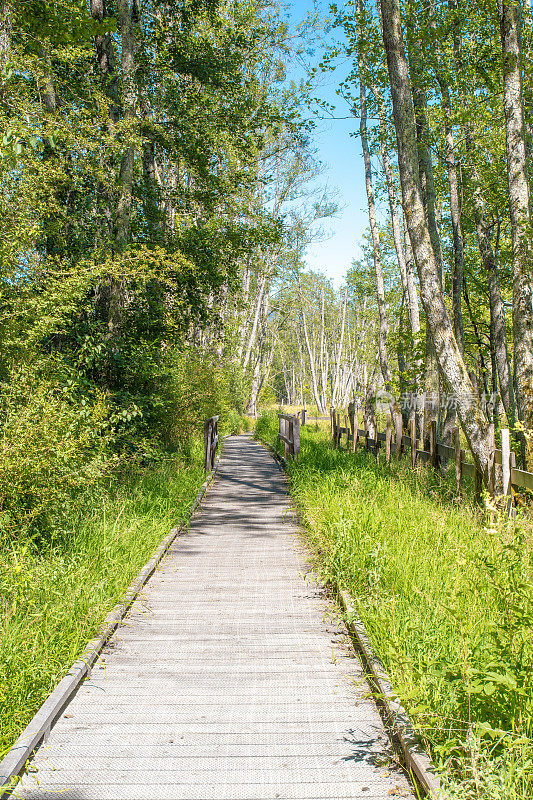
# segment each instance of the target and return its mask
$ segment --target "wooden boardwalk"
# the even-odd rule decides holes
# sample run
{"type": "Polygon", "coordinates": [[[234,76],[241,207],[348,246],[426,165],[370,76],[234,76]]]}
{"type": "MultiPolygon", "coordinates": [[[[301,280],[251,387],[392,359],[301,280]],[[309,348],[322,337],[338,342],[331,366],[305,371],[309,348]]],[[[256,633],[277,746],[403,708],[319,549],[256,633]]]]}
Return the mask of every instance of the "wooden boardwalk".
{"type": "Polygon", "coordinates": [[[404,776],[390,763],[388,740],[344,631],[319,587],[306,574],[306,562],[290,512],[284,477],[267,451],[247,436],[228,438],[217,479],[191,523],[190,533],[178,538],[81,688],[62,714],[13,796],[33,800],[330,800],[414,797],[404,776]]]}

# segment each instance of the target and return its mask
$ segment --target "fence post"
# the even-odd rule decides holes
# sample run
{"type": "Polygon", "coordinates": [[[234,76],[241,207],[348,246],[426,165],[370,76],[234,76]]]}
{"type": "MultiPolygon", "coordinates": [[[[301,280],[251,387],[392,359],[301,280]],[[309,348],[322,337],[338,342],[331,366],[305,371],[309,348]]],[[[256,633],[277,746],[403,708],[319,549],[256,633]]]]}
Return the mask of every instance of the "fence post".
{"type": "Polygon", "coordinates": [[[304,407],[301,412],[301,425],[304,426],[305,426],[306,422],[306,410],[304,407]]]}
{"type": "Polygon", "coordinates": [[[344,418],[344,425],[346,432],[346,450],[349,451],[350,435],[350,427],[348,419],[348,417],[345,413],[344,418]]]}
{"type": "Polygon", "coordinates": [[[331,435],[335,445],[335,424],[334,409],[332,406],[330,410],[331,426],[331,435]]]}
{"type": "Polygon", "coordinates": [[[430,459],[432,466],[436,469],[438,469],[439,463],[438,447],[437,432],[437,422],[433,419],[430,424],[429,448],[430,450],[430,459]]]}
{"type": "MultiPolygon", "coordinates": [[[[516,517],[516,505],[511,489],[511,495],[509,513],[512,519],[516,517]]],[[[516,468],[516,457],[515,453],[511,451],[510,458],[511,485],[512,488],[512,470],[516,468]]]]}
{"type": "Polygon", "coordinates": [[[297,415],[294,419],[292,436],[293,448],[293,456],[295,460],[300,452],[300,420],[297,415]]]}
{"type": "Polygon", "coordinates": [[[416,467],[417,457],[417,448],[416,425],[416,419],[413,417],[410,421],[410,427],[411,449],[411,464],[413,471],[416,467]]]}
{"type": "Polygon", "coordinates": [[[392,431],[392,425],[391,412],[389,411],[387,415],[386,428],[385,451],[386,459],[386,463],[390,465],[391,457],[392,431]]]}
{"type": "Polygon", "coordinates": [[[355,408],[353,403],[350,403],[348,407],[348,412],[350,425],[350,429],[352,434],[352,452],[356,453],[357,443],[357,439],[355,423],[355,408]]]}
{"type": "Polygon", "coordinates": [[[376,415],[375,433],[374,436],[375,436],[374,453],[375,457],[379,462],[380,452],[379,425],[378,420],[376,415]]]}
{"type": "Polygon", "coordinates": [[[510,433],[509,429],[501,429],[502,456],[503,488],[503,493],[507,498],[507,504],[506,509],[509,516],[513,517],[515,513],[514,501],[512,494],[512,469],[516,467],[516,458],[515,453],[511,451],[510,440],[510,433]]]}
{"type": "Polygon", "coordinates": [[[455,466],[456,480],[457,493],[460,494],[462,489],[462,462],[464,453],[461,449],[460,434],[460,428],[455,426],[454,431],[455,466]]]}
{"type": "Polygon", "coordinates": [[[402,455],[403,449],[403,418],[400,412],[395,415],[395,432],[396,454],[399,461],[402,455]]]}
{"type": "Polygon", "coordinates": [[[482,495],[482,486],[483,476],[481,472],[476,468],[475,473],[474,494],[474,498],[476,503],[480,503],[482,495]]]}
{"type": "Polygon", "coordinates": [[[211,433],[211,420],[207,420],[204,425],[204,466],[205,472],[210,472],[211,449],[210,445],[211,433]]]}
{"type": "Polygon", "coordinates": [[[502,458],[503,488],[503,493],[505,497],[511,495],[511,460],[510,437],[510,433],[509,429],[502,429],[501,432],[502,458]]]}
{"type": "Polygon", "coordinates": [[[488,472],[487,477],[487,483],[488,491],[491,497],[494,497],[495,493],[495,427],[494,423],[490,423],[488,432],[489,450],[489,457],[487,469],[488,472]]]}

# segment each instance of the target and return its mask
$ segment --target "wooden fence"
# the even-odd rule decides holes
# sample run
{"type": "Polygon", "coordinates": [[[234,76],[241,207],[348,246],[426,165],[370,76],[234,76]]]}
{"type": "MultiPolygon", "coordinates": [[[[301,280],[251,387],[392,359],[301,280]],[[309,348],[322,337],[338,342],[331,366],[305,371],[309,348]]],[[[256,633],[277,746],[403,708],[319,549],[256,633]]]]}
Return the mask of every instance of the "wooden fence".
{"type": "MultiPolygon", "coordinates": [[[[346,448],[356,452],[360,443],[370,452],[379,457],[380,451],[384,449],[385,461],[389,463],[393,454],[400,458],[409,451],[411,464],[413,470],[419,462],[429,462],[433,468],[440,469],[441,465],[450,461],[455,464],[456,486],[459,494],[465,476],[473,478],[476,497],[480,499],[483,477],[474,464],[466,460],[465,451],[461,449],[459,428],[455,428],[453,436],[454,446],[448,446],[438,441],[436,421],[431,423],[429,434],[423,443],[418,441],[415,420],[410,420],[409,435],[404,435],[402,423],[393,433],[391,413],[387,415],[386,428],[384,432],[376,431],[376,438],[371,438],[368,430],[356,427],[355,411],[351,409],[344,415],[344,425],[341,425],[341,413],[335,409],[331,409],[331,432],[335,447],[341,447],[342,436],[346,436],[346,448]]],[[[526,489],[533,492],[533,473],[517,469],[515,455],[510,448],[510,433],[508,429],[501,429],[502,449],[496,449],[494,425],[490,425],[490,436],[492,443],[488,468],[488,473],[484,476],[489,495],[494,496],[497,492],[497,486],[500,485],[500,493],[511,496],[514,489],[526,489]],[[501,467],[501,474],[498,474],[497,466],[501,467]]]]}
{"type": "Polygon", "coordinates": [[[300,452],[300,416],[301,414],[305,425],[305,409],[304,411],[293,415],[286,414],[278,412],[279,422],[279,432],[278,436],[279,440],[283,441],[285,446],[285,458],[292,457],[296,459],[300,452]]]}
{"type": "Polygon", "coordinates": [[[218,425],[219,415],[216,415],[205,421],[204,428],[204,443],[205,447],[204,462],[204,466],[206,473],[211,471],[213,469],[219,440],[218,433],[218,425]]]}

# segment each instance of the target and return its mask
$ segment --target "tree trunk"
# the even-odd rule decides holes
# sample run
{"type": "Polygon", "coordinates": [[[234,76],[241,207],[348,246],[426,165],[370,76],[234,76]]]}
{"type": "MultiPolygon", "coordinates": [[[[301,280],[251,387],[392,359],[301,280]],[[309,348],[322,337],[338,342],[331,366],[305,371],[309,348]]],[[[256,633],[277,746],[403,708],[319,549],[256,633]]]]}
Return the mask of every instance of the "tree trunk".
{"type": "Polygon", "coordinates": [[[487,423],[453,333],[453,329],[445,305],[439,277],[439,263],[432,242],[425,213],[420,180],[413,101],[407,60],[404,51],[399,4],[399,0],[380,0],[382,13],[383,37],[389,73],[398,151],[398,158],[403,200],[403,206],[420,282],[422,300],[427,321],[436,350],[438,362],[447,389],[455,393],[459,417],[469,446],[480,471],[485,474],[489,460],[487,423]]]}
{"type": "Polygon", "coordinates": [[[0,0],[0,71],[4,71],[10,58],[11,46],[12,24],[12,17],[11,0],[0,0]]]}
{"type": "Polygon", "coordinates": [[[437,77],[441,91],[445,122],[446,161],[450,194],[450,212],[452,225],[453,239],[454,267],[452,282],[452,299],[454,334],[461,353],[464,351],[464,329],[462,311],[462,288],[464,268],[464,259],[463,236],[461,222],[460,184],[458,176],[453,133],[451,122],[451,102],[449,88],[440,72],[437,77]]]}
{"type": "Polygon", "coordinates": [[[514,366],[516,378],[518,415],[527,428],[533,431],[533,267],[530,200],[524,122],[521,65],[521,3],[516,0],[498,0],[503,61],[504,103],[506,130],[507,163],[513,261],[513,320],[514,366]]]}
{"type": "MultiPolygon", "coordinates": [[[[387,350],[388,325],[381,257],[381,248],[379,232],[377,225],[374,195],[372,181],[372,171],[371,158],[368,144],[367,127],[367,116],[366,89],[362,75],[362,61],[359,55],[360,91],[360,133],[365,169],[365,182],[368,205],[369,218],[373,249],[373,257],[376,281],[376,290],[379,319],[379,328],[378,347],[381,370],[386,390],[390,392],[391,380],[387,350]]],[[[360,11],[362,5],[359,0],[358,6],[360,11]]]]}
{"type": "Polygon", "coordinates": [[[303,309],[303,301],[301,314],[302,316],[302,322],[305,342],[309,360],[313,393],[318,410],[321,414],[326,412],[326,410],[322,405],[321,397],[318,385],[316,371],[314,356],[311,346],[309,336],[305,311],[303,309]]]}
{"type": "Polygon", "coordinates": [[[344,346],[344,339],[346,319],[347,303],[347,295],[348,291],[346,288],[342,310],[342,316],[340,337],[335,368],[335,381],[333,390],[332,401],[333,405],[336,406],[338,401],[340,377],[341,363],[344,346]]]}
{"type": "Polygon", "coordinates": [[[384,172],[387,188],[392,225],[394,242],[402,283],[406,297],[410,326],[413,337],[420,331],[420,321],[418,299],[415,278],[413,270],[407,259],[402,238],[400,219],[396,197],[393,175],[386,143],[386,128],[385,113],[382,96],[376,86],[370,86],[377,103],[380,123],[380,146],[384,172]]]}
{"type": "Polygon", "coordinates": [[[502,400],[506,414],[509,426],[514,429],[516,419],[514,393],[508,355],[504,308],[500,289],[497,264],[485,215],[485,206],[476,167],[472,169],[474,211],[477,240],[483,266],[487,276],[489,295],[491,334],[502,400]]]}
{"type": "Polygon", "coordinates": [[[414,25],[410,15],[409,34],[409,64],[405,67],[410,73],[412,85],[411,102],[414,112],[417,148],[419,183],[429,236],[437,267],[438,276],[441,288],[443,284],[443,271],[442,252],[437,220],[437,204],[433,166],[430,148],[430,131],[426,112],[427,100],[417,55],[419,44],[414,38],[414,25]]]}
{"type": "Polygon", "coordinates": [[[327,407],[327,376],[329,364],[328,357],[325,347],[325,291],[322,287],[321,300],[321,318],[320,341],[319,364],[321,399],[321,405],[325,410],[327,407]]]}
{"type": "MultiPolygon", "coordinates": [[[[121,38],[121,46],[122,99],[123,103],[124,119],[129,122],[131,127],[126,133],[127,139],[132,137],[135,118],[136,104],[135,61],[136,46],[135,27],[137,23],[137,6],[134,0],[133,7],[129,0],[117,0],[118,22],[121,38]]],[[[115,222],[115,240],[118,251],[122,249],[129,243],[132,205],[133,172],[134,168],[134,148],[130,141],[126,146],[121,162],[119,175],[118,198],[115,222]]]]}
{"type": "Polygon", "coordinates": [[[257,332],[258,323],[260,318],[262,309],[264,296],[267,283],[267,276],[265,273],[261,279],[258,294],[256,301],[254,317],[248,341],[248,343],[242,367],[244,373],[248,365],[253,347],[255,343],[257,332]]]}
{"type": "MultiPolygon", "coordinates": [[[[109,108],[109,118],[112,123],[117,123],[119,116],[119,108],[120,104],[118,76],[116,72],[116,64],[112,37],[111,34],[98,34],[95,38],[95,45],[97,61],[102,79],[104,92],[110,101],[109,108]]],[[[108,16],[105,0],[91,0],[91,13],[93,18],[98,22],[103,22],[108,16]]]]}

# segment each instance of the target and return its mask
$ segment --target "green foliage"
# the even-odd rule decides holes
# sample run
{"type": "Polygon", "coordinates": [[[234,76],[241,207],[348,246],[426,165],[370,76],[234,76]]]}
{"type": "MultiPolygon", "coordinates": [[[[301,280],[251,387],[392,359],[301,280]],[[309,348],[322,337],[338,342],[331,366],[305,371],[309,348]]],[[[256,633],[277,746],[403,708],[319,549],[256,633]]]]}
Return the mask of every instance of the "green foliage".
{"type": "Polygon", "coordinates": [[[276,447],[278,442],[277,437],[279,428],[278,424],[278,420],[276,416],[273,412],[268,413],[262,413],[257,420],[255,427],[255,437],[260,440],[265,442],[271,446],[276,447]]]}
{"type": "Polygon", "coordinates": [[[226,365],[209,356],[190,348],[170,355],[161,376],[160,393],[153,403],[153,414],[149,421],[149,430],[151,434],[157,436],[165,447],[188,449],[195,433],[203,430],[203,424],[206,419],[216,414],[220,415],[221,428],[231,423],[226,422],[231,415],[238,416],[238,411],[233,407],[232,384],[226,365]]]}
{"type": "Polygon", "coordinates": [[[97,393],[88,394],[80,384],[75,373],[69,372],[55,359],[47,359],[32,365],[20,366],[13,371],[10,382],[0,386],[0,427],[2,432],[0,466],[0,539],[40,534],[53,537],[64,533],[63,521],[101,479],[113,462],[108,447],[111,434],[109,426],[109,409],[103,397],[97,393]]]}
{"type": "MultiPolygon", "coordinates": [[[[489,800],[530,797],[533,787],[533,643],[530,635],[533,622],[533,552],[531,523],[524,519],[516,527],[489,509],[486,518],[465,500],[452,502],[446,484],[425,468],[413,474],[406,460],[386,466],[364,451],[354,455],[331,448],[327,434],[303,427],[301,459],[289,464],[292,491],[317,555],[317,565],[326,577],[333,577],[353,595],[372,642],[415,724],[441,766],[451,797],[489,800]]],[[[257,422],[256,435],[273,445],[276,441],[277,419],[264,415],[257,422]]]]}

